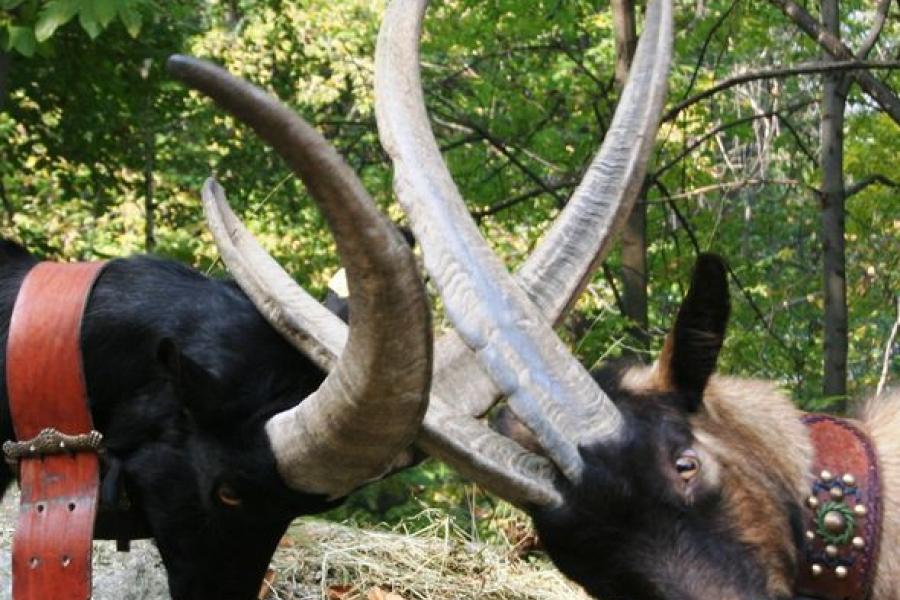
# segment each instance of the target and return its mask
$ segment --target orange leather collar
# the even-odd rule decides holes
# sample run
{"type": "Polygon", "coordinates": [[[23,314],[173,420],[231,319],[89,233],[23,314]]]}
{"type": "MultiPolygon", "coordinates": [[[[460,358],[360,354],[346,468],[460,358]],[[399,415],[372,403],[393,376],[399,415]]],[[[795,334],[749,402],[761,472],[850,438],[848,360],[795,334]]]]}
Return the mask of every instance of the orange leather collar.
{"type": "Polygon", "coordinates": [[[97,452],[101,438],[94,430],[87,400],[80,349],[82,315],[93,284],[105,263],[62,264],[45,262],[37,265],[27,274],[17,297],[10,325],[6,359],[6,379],[11,413],[17,441],[3,444],[7,457],[18,462],[21,497],[18,521],[13,544],[13,599],[18,600],[83,600],[91,596],[91,548],[99,485],[99,462],[97,452]]]}
{"type": "Polygon", "coordinates": [[[882,510],[880,477],[876,452],[867,435],[852,422],[826,415],[810,414],[803,419],[809,430],[815,451],[811,493],[805,502],[804,515],[805,538],[796,590],[800,596],[824,600],[865,600],[869,597],[874,578],[881,533],[882,510]]]}

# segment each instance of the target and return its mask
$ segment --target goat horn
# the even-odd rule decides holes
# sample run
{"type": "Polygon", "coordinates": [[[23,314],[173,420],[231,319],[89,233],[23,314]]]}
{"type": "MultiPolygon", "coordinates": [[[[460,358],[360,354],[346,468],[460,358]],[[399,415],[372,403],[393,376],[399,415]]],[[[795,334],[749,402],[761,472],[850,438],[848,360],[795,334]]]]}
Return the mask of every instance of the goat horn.
{"type": "MultiPolygon", "coordinates": [[[[640,191],[665,98],[666,84],[672,52],[672,18],[670,1],[661,1],[648,5],[644,30],[640,38],[629,77],[604,140],[587,173],[559,216],[516,274],[516,280],[550,323],[558,324],[606,255],[640,191]]],[[[432,388],[439,396],[444,388],[455,390],[463,397],[455,404],[472,416],[480,416],[489,410],[500,394],[469,349],[452,330],[437,341],[435,356],[435,375],[432,388]]]]}
{"type": "MultiPolygon", "coordinates": [[[[611,127],[587,174],[554,226],[517,275],[518,282],[548,322],[557,322],[578,294],[610,247],[613,232],[617,231],[638,195],[653,142],[664,97],[672,44],[671,1],[662,0],[649,6],[646,22],[628,82],[619,103],[611,127]]],[[[396,186],[409,186],[424,194],[421,182],[438,183],[438,194],[459,197],[441,160],[426,117],[418,71],[418,43],[425,3],[420,2],[417,11],[399,0],[390,7],[380,35],[376,67],[376,98],[380,129],[398,168],[396,186]],[[424,173],[408,173],[403,167],[416,168],[415,142],[430,150],[424,173]],[[401,121],[409,115],[414,115],[407,129],[401,121]],[[395,114],[391,113],[395,104],[402,108],[395,114]]],[[[489,429],[472,418],[487,411],[501,391],[486,377],[470,352],[452,332],[438,341],[432,406],[426,417],[420,446],[510,499],[527,498],[526,502],[555,503],[550,496],[539,498],[554,478],[546,474],[535,474],[527,485],[506,479],[511,469],[522,475],[523,470],[503,456],[485,457],[494,450],[489,445],[476,450],[447,434],[447,422],[464,419],[475,428],[467,434],[473,438],[488,436],[489,429]],[[452,390],[462,396],[449,416],[439,399],[452,390]]]]}
{"type": "Polygon", "coordinates": [[[579,481],[584,467],[578,447],[615,440],[622,431],[623,420],[617,409],[567,349],[481,237],[444,163],[432,133],[425,108],[418,63],[418,46],[426,0],[397,0],[391,4],[383,22],[376,54],[376,114],[383,145],[394,161],[396,194],[408,217],[424,252],[425,264],[443,298],[447,312],[461,338],[472,348],[517,415],[530,427],[554,464],[570,481],[579,481]]]}
{"type": "MultiPolygon", "coordinates": [[[[244,123],[250,126],[284,158],[295,173],[303,180],[330,225],[347,274],[350,291],[350,326],[346,346],[322,385],[297,406],[273,416],[265,425],[281,476],[292,489],[341,497],[362,483],[382,476],[399,452],[413,442],[426,410],[431,371],[432,346],[430,314],[425,293],[412,253],[387,220],[379,212],[357,178],[330,145],[300,117],[257,88],[210,63],[176,55],[169,60],[169,71],[188,85],[206,94],[244,123]]],[[[287,331],[283,321],[272,316],[292,314],[290,301],[283,302],[278,290],[259,285],[272,270],[272,261],[262,259],[254,247],[242,254],[240,242],[247,239],[239,230],[235,237],[228,234],[239,222],[225,207],[224,194],[216,184],[209,183],[204,194],[208,213],[222,215],[227,249],[240,255],[235,275],[237,282],[259,292],[254,300],[271,323],[302,351],[294,331],[287,331]],[[263,279],[254,279],[255,273],[263,273],[263,279]]],[[[340,340],[332,339],[329,350],[340,340]]]]}

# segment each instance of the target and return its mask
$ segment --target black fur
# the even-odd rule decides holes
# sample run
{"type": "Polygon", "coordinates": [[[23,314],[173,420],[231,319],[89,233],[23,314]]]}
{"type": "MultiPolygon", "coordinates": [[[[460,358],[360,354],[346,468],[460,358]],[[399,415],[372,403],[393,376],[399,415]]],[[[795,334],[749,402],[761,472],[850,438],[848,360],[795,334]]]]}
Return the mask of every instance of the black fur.
{"type": "Polygon", "coordinates": [[[718,256],[701,253],[695,266],[689,291],[679,310],[672,333],[671,373],[674,387],[682,392],[686,410],[693,412],[699,407],[707,381],[715,370],[718,355],[722,347],[730,311],[730,304],[726,266],[718,256]]]}
{"type": "Polygon", "coordinates": [[[582,452],[590,468],[581,486],[568,490],[566,508],[533,512],[534,521],[551,558],[560,570],[596,597],[606,600],[701,600],[727,598],[766,599],[764,571],[747,557],[753,555],[749,548],[740,542],[722,508],[722,499],[717,490],[703,490],[688,503],[676,489],[680,482],[674,468],[677,457],[694,443],[686,415],[680,408],[683,401],[676,393],[636,396],[622,389],[618,383],[622,365],[609,365],[594,376],[623,413],[628,427],[622,445],[587,449],[582,452]],[[703,580],[708,594],[698,595],[686,586],[703,580]],[[747,595],[729,595],[736,590],[747,595]]]}
{"type": "Polygon", "coordinates": [[[655,392],[632,392],[621,385],[623,374],[635,365],[623,362],[606,365],[593,376],[621,411],[626,424],[624,438],[616,444],[581,449],[588,469],[582,481],[564,491],[567,503],[561,508],[531,510],[534,521],[548,553],[562,572],[585,587],[593,596],[607,600],[768,600],[766,575],[753,550],[740,540],[726,510],[720,490],[700,485],[688,489],[676,470],[676,460],[695,443],[688,418],[701,407],[704,388],[713,371],[723,341],[729,310],[726,270],[720,258],[704,254],[695,269],[691,289],[679,312],[672,334],[672,353],[661,359],[671,361],[664,370],[672,380],[655,392]]]}
{"type": "MultiPolygon", "coordinates": [[[[234,283],[209,279],[182,265],[148,256],[111,261],[101,275],[87,306],[81,337],[88,394],[95,426],[103,433],[110,463],[119,471],[125,488],[149,526],[167,568],[171,595],[176,600],[226,599],[245,600],[255,597],[268,562],[288,523],[297,515],[318,512],[335,505],[317,496],[301,494],[288,489],[280,479],[263,427],[268,417],[299,402],[321,382],[323,374],[270,327],[234,283]],[[218,491],[222,486],[241,500],[238,508],[220,501],[218,491]]],[[[23,278],[35,261],[22,248],[4,241],[0,245],[0,341],[5,349],[11,310],[23,278]]],[[[0,432],[5,440],[13,437],[4,382],[0,411],[0,432]]],[[[5,490],[14,475],[5,468],[0,476],[0,490],[5,490]]]]}

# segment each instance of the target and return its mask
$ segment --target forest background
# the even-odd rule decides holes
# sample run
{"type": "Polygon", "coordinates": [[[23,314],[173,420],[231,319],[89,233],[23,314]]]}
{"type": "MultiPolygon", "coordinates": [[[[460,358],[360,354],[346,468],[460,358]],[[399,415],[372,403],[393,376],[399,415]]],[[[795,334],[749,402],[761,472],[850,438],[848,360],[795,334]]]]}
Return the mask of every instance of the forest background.
{"type": "MultiPolygon", "coordinates": [[[[624,236],[559,331],[587,366],[624,354],[651,361],[684,293],[690,268],[698,251],[716,251],[730,262],[734,314],[720,366],[724,372],[776,379],[804,409],[843,408],[900,377],[900,98],[900,5],[889,0],[797,2],[793,0],[681,0],[676,3],[676,48],[667,107],[640,201],[624,236]]],[[[97,259],[148,251],[188,263],[207,273],[223,273],[198,203],[201,182],[214,172],[250,229],[297,280],[320,297],[338,265],[330,236],[298,180],[245,129],[167,77],[164,59],[175,51],[210,58],[278,95],[324,133],[346,158],[387,213],[403,222],[392,195],[390,166],[377,140],[372,97],[373,49],[384,0],[0,0],[0,233],[47,259],[97,259]]],[[[523,260],[578,182],[609,124],[645,6],[624,0],[446,0],[430,8],[423,45],[425,88],[435,132],[473,216],[510,269],[523,260]]],[[[447,510],[464,526],[490,533],[504,514],[491,499],[441,465],[428,463],[358,494],[331,517],[361,522],[396,521],[433,505],[447,510]]]]}

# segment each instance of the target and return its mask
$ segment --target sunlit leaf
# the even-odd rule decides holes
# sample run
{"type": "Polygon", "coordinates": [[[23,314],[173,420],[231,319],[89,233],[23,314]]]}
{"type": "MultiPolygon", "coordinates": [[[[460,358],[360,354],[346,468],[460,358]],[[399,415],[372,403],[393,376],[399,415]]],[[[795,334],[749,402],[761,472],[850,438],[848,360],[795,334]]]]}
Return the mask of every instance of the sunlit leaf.
{"type": "Polygon", "coordinates": [[[79,4],[78,0],[51,0],[44,5],[40,12],[34,29],[35,37],[38,42],[42,42],[50,38],[58,28],[71,20],[77,13],[79,8],[79,4]]]}

